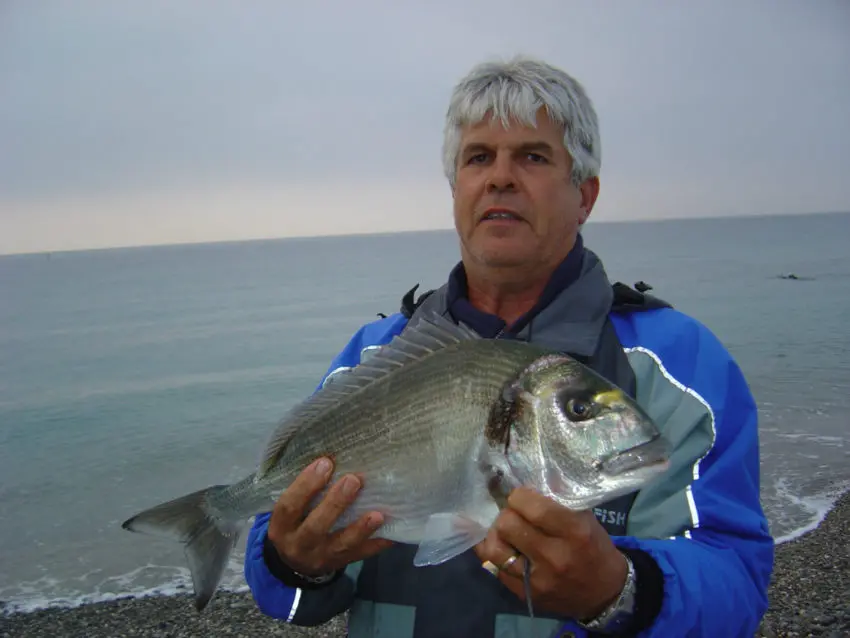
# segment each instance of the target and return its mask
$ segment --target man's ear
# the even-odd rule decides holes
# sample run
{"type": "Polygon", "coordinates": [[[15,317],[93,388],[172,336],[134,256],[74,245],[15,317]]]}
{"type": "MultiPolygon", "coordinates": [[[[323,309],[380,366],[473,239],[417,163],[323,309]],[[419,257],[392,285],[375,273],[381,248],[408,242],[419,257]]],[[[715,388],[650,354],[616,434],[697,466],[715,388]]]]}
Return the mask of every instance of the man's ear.
{"type": "Polygon", "coordinates": [[[600,190],[600,181],[598,177],[591,177],[586,180],[578,187],[581,194],[581,205],[582,215],[578,222],[582,225],[587,221],[598,198],[600,190]]]}

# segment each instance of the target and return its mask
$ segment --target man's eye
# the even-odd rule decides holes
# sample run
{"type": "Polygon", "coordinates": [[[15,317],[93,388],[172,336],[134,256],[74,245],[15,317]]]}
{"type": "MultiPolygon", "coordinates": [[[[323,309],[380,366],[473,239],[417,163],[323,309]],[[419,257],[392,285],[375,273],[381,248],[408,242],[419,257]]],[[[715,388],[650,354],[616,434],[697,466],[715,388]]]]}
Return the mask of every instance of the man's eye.
{"type": "Polygon", "coordinates": [[[479,153],[471,156],[468,160],[468,164],[480,163],[485,161],[487,156],[483,153],[479,153]]]}
{"type": "Polygon", "coordinates": [[[544,157],[543,156],[536,153],[528,153],[528,157],[532,162],[537,163],[546,163],[548,160],[544,157]]]}

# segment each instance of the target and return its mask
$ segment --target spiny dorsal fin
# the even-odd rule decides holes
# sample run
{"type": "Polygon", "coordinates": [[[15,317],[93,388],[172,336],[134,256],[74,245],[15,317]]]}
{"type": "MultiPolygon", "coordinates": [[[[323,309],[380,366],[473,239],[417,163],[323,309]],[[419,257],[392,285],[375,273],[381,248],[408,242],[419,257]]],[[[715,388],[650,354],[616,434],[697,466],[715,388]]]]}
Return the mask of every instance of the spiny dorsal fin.
{"type": "Polygon", "coordinates": [[[280,459],[290,439],[295,436],[300,426],[328,408],[406,365],[426,358],[442,348],[465,341],[482,338],[467,326],[456,324],[436,313],[423,314],[415,323],[408,324],[402,334],[395,337],[386,345],[379,348],[366,360],[353,368],[335,373],[329,383],[292,409],[280,423],[272,435],[266,447],[257,472],[258,478],[266,474],[280,459]]]}

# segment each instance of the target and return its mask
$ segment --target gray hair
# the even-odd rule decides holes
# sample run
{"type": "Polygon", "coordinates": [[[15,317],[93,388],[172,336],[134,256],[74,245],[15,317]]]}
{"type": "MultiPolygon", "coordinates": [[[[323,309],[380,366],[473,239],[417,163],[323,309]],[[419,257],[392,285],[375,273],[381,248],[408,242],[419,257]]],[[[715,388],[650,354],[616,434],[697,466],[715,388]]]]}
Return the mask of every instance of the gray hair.
{"type": "Polygon", "coordinates": [[[520,56],[505,62],[493,61],[479,64],[457,83],[451,97],[444,128],[443,155],[444,172],[451,186],[455,186],[458,155],[463,127],[480,123],[490,112],[507,127],[511,117],[530,126],[535,126],[537,111],[544,106],[550,118],[565,128],[563,144],[573,161],[571,179],[576,186],[589,178],[598,176],[601,163],[600,139],[597,115],[592,103],[579,82],[565,72],[544,62],[520,56]]]}

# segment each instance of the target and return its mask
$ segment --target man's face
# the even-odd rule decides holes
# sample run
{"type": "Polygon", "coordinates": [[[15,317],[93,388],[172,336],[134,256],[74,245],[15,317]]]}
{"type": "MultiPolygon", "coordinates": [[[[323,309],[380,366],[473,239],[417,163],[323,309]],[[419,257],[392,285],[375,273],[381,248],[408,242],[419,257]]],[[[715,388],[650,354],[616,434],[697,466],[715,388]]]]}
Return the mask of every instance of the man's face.
{"type": "Polygon", "coordinates": [[[554,267],[564,258],[574,244],[579,227],[588,217],[598,194],[599,182],[594,178],[577,187],[571,183],[572,161],[563,144],[563,130],[543,112],[538,114],[536,129],[514,121],[507,130],[497,121],[493,126],[489,118],[463,131],[457,163],[458,170],[454,192],[454,217],[464,259],[485,267],[531,269],[554,267]]]}

